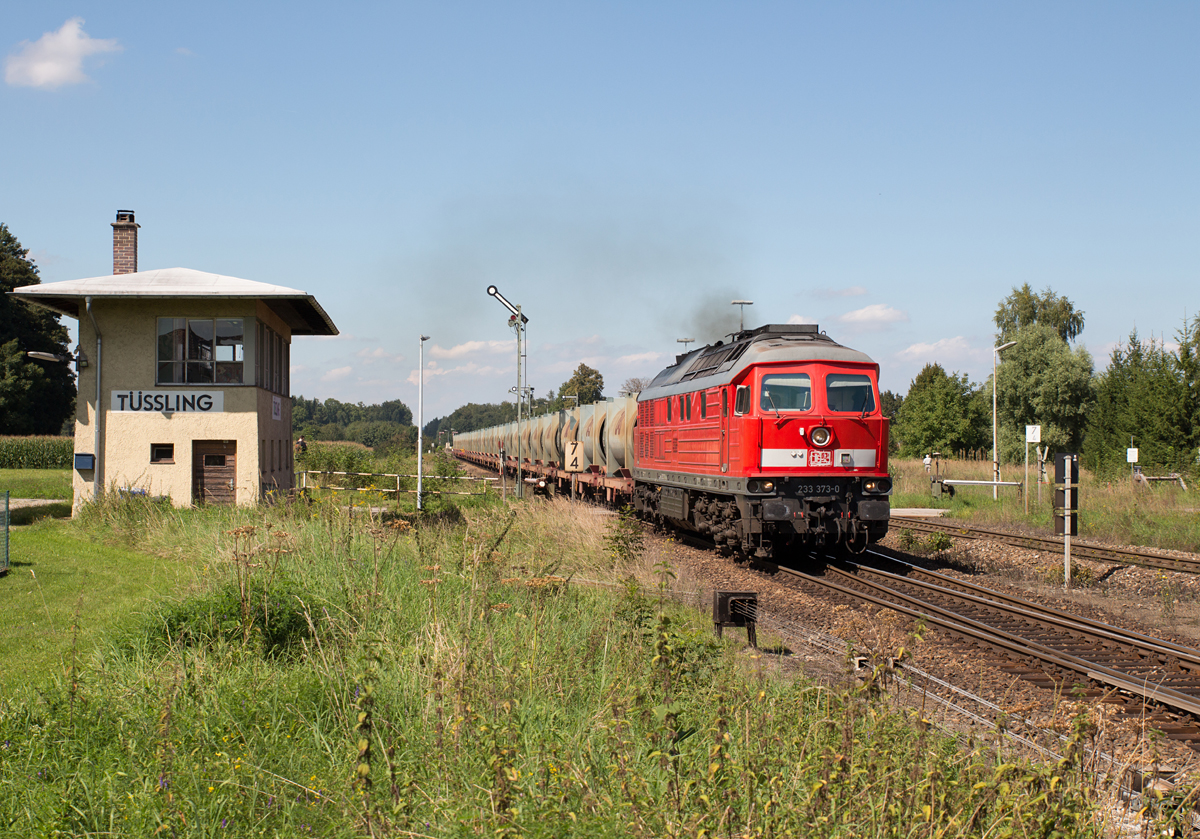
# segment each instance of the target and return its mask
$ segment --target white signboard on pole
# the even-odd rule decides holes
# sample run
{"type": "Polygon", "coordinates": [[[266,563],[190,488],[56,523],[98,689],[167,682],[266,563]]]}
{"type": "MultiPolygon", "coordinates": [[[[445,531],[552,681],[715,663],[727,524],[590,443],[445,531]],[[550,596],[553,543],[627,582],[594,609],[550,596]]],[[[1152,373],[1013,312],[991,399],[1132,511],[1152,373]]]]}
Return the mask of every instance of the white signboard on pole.
{"type": "Polygon", "coordinates": [[[1041,443],[1041,425],[1026,425],[1026,443],[1041,443]]]}
{"type": "Polygon", "coordinates": [[[1139,453],[1139,448],[1127,448],[1127,463],[1134,464],[1138,463],[1139,453]]]}

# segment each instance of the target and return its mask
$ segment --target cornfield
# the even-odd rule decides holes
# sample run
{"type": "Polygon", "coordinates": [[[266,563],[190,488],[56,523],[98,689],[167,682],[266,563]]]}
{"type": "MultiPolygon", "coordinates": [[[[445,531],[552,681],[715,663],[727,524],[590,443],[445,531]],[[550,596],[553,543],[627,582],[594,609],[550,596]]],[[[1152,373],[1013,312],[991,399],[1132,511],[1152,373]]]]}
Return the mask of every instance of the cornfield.
{"type": "Polygon", "coordinates": [[[74,442],[73,437],[50,436],[0,436],[0,468],[9,469],[72,469],[74,442]]]}

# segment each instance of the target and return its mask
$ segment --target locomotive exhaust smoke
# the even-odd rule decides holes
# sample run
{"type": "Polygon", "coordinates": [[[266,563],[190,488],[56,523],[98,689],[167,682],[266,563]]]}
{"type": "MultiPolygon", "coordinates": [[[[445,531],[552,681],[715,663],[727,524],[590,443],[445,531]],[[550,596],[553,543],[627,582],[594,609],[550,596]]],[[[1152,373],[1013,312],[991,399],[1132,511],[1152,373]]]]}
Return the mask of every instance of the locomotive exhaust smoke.
{"type": "MultiPolygon", "coordinates": [[[[706,294],[702,300],[679,328],[688,335],[694,336],[700,346],[713,343],[718,340],[727,341],[730,334],[739,331],[739,309],[728,302],[738,296],[734,290],[721,290],[706,294]]],[[[747,320],[746,328],[753,328],[754,320],[747,320]]]]}

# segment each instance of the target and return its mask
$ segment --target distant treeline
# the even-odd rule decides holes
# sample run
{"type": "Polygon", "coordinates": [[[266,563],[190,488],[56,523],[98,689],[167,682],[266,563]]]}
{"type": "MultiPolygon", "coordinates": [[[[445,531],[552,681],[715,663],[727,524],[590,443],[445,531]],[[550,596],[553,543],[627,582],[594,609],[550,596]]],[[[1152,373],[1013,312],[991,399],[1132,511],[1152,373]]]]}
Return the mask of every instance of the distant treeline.
{"type": "Polygon", "coordinates": [[[345,440],[360,443],[380,452],[391,450],[402,452],[415,450],[417,433],[412,423],[412,411],[398,399],[371,405],[361,403],[344,403],[332,398],[323,400],[292,397],[292,418],[294,433],[309,440],[332,441],[345,440]]]}

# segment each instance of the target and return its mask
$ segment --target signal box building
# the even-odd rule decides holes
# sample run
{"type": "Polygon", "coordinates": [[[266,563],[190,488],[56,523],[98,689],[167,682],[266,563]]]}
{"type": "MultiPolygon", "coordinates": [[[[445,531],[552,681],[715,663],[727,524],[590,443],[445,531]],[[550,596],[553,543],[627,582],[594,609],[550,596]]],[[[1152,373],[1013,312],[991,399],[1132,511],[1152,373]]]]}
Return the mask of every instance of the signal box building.
{"type": "Polygon", "coordinates": [[[312,295],[290,288],[183,268],[137,271],[137,226],[132,212],[120,212],[114,225],[114,275],[16,288],[11,294],[79,321],[77,421],[75,428],[74,509],[103,491],[115,490],[169,497],[177,507],[199,504],[253,504],[271,490],[289,490],[293,480],[292,436],[289,370],[291,340],[296,336],[337,335],[337,328],[312,295]]]}

